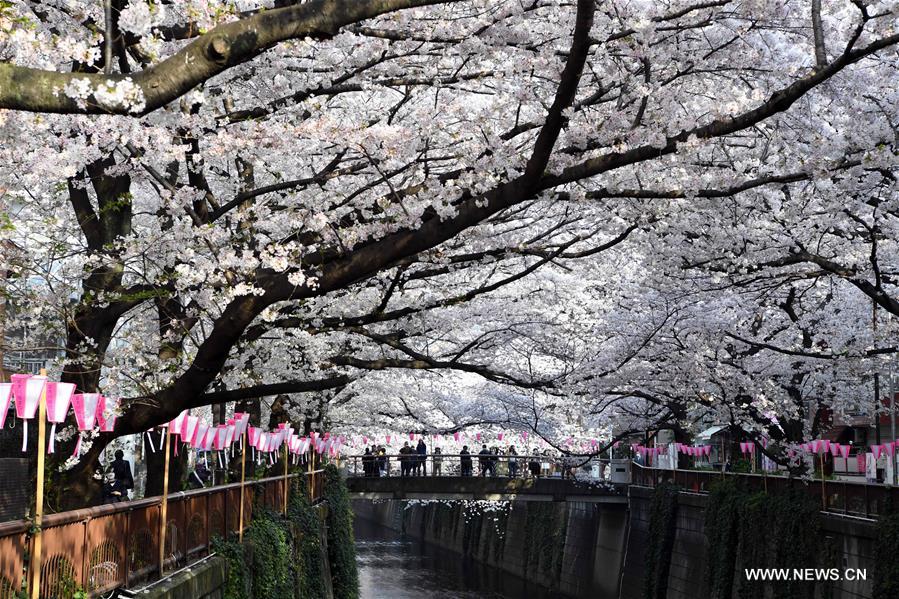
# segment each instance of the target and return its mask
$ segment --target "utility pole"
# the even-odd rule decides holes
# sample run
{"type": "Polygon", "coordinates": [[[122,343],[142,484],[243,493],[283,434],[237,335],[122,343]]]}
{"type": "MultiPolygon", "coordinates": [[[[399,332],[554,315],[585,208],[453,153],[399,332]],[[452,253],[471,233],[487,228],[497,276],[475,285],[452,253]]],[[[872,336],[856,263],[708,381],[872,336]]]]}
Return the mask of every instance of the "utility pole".
{"type": "MultiPolygon", "coordinates": [[[[874,379],[874,407],[873,422],[875,434],[875,444],[881,445],[881,438],[879,424],[880,390],[880,380],[879,373],[875,368],[874,379]]],[[[872,319],[873,341],[874,349],[877,350],[877,303],[872,301],[872,319]]]]}
{"type": "MultiPolygon", "coordinates": [[[[889,374],[890,378],[889,387],[889,396],[891,420],[891,443],[895,441],[896,437],[896,419],[895,400],[896,396],[893,378],[893,357],[891,355],[889,365],[889,374]]],[[[892,478],[888,483],[892,485],[896,484],[897,476],[896,468],[897,462],[895,455],[896,449],[893,454],[887,453],[887,459],[892,460],[891,468],[889,469],[893,474],[892,478]]]]}

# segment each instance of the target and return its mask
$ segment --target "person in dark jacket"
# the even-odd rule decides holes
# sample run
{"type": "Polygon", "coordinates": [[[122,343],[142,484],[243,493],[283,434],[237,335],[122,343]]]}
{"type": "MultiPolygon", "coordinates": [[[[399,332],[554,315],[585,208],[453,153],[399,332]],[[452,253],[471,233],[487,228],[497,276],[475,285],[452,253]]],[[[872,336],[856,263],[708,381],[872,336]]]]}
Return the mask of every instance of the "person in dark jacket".
{"type": "Polygon", "coordinates": [[[473,465],[469,450],[467,445],[462,448],[460,455],[460,468],[462,476],[472,476],[473,470],[473,465]]]}
{"type": "Polygon", "coordinates": [[[205,457],[198,460],[196,465],[188,480],[188,487],[194,489],[204,488],[211,475],[207,465],[206,459],[205,457]]]}
{"type": "Polygon", "coordinates": [[[517,451],[514,445],[509,447],[508,452],[509,460],[508,464],[509,478],[516,478],[517,476],[519,463],[518,465],[517,451]]]}
{"type": "Polygon", "coordinates": [[[362,458],[363,473],[365,477],[371,477],[373,473],[374,465],[374,457],[370,448],[366,447],[364,454],[362,458]]]}
{"type": "Polygon", "coordinates": [[[114,455],[116,457],[110,465],[109,471],[113,473],[116,481],[120,484],[121,489],[124,490],[122,500],[128,500],[128,490],[133,489],[134,485],[130,464],[127,460],[124,460],[124,452],[121,450],[117,450],[114,455]]]}
{"type": "Polygon", "coordinates": [[[427,447],[422,438],[419,441],[416,447],[417,458],[416,467],[416,475],[419,476],[426,475],[426,465],[427,447]]]}
{"type": "Polygon", "coordinates": [[[492,455],[491,451],[487,447],[485,443],[479,453],[479,460],[480,476],[485,477],[488,471],[491,470],[492,460],[492,455]]]}
{"type": "Polygon", "coordinates": [[[376,476],[390,476],[389,469],[390,469],[389,460],[387,456],[385,447],[383,445],[378,448],[377,454],[378,456],[376,462],[377,465],[376,476]]]}
{"type": "Polygon", "coordinates": [[[122,481],[118,480],[113,472],[108,472],[105,476],[105,480],[102,492],[102,500],[104,504],[115,503],[127,500],[127,491],[124,487],[122,481]]]}
{"type": "Polygon", "coordinates": [[[399,450],[400,456],[401,476],[404,477],[411,475],[412,471],[412,465],[411,461],[415,459],[412,455],[415,451],[410,447],[408,442],[405,442],[403,447],[399,450]]]}
{"type": "Polygon", "coordinates": [[[528,467],[531,475],[534,478],[540,478],[541,465],[538,456],[531,456],[528,463],[528,467]]]}

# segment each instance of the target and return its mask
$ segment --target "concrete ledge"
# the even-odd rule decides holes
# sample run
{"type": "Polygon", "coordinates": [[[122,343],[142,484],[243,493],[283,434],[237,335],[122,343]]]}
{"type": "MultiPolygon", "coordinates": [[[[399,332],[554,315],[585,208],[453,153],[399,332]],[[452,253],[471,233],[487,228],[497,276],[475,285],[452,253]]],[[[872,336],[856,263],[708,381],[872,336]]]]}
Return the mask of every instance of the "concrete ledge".
{"type": "Polygon", "coordinates": [[[226,559],[214,555],[198,563],[177,572],[165,579],[148,587],[131,592],[133,597],[144,599],[220,599],[222,595],[222,590],[226,581],[227,572],[226,559]]]}

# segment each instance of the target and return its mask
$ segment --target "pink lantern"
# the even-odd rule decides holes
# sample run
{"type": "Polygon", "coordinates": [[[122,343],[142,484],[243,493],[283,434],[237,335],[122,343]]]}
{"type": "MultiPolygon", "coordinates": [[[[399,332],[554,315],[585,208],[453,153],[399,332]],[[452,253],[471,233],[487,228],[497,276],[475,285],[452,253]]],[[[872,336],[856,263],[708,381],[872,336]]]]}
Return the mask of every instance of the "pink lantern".
{"type": "Polygon", "coordinates": [[[499,441],[503,441],[504,437],[504,433],[500,432],[501,433],[498,433],[497,437],[499,441]]]}
{"type": "Polygon", "coordinates": [[[831,453],[834,457],[838,456],[840,451],[840,445],[836,443],[831,443],[829,448],[831,453]]]}
{"type": "Polygon", "coordinates": [[[253,447],[257,447],[259,437],[262,432],[261,428],[251,426],[247,428],[248,442],[253,447]]]}
{"type": "Polygon", "coordinates": [[[115,413],[118,409],[119,399],[115,398],[109,398],[101,395],[100,402],[101,404],[97,411],[97,419],[99,426],[101,432],[113,432],[115,423],[117,417],[115,413]]]}
{"type": "Polygon", "coordinates": [[[2,429],[5,423],[12,397],[12,383],[0,383],[0,429],[2,429]]]}
{"type": "Polygon", "coordinates": [[[270,434],[266,432],[260,431],[257,437],[255,446],[258,450],[263,452],[267,451],[267,446],[268,448],[270,434]]]}
{"type": "Polygon", "coordinates": [[[208,452],[213,450],[216,434],[216,428],[213,426],[209,426],[204,437],[202,441],[202,446],[203,450],[208,452]]]}
{"type": "Polygon", "coordinates": [[[191,442],[194,438],[200,420],[198,416],[187,415],[183,420],[180,436],[182,441],[187,442],[191,442]]]}
{"type": "MultiPolygon", "coordinates": [[[[55,444],[56,424],[64,422],[71,404],[71,399],[75,389],[75,384],[71,383],[66,383],[48,382],[46,394],[47,410],[47,420],[52,423],[50,434],[48,453],[55,453],[55,444]]],[[[2,401],[0,401],[0,407],[2,407],[2,401]]]]}
{"type": "Polygon", "coordinates": [[[461,436],[459,432],[454,432],[453,437],[456,442],[459,442],[461,437],[461,436]]]}
{"type": "Polygon", "coordinates": [[[227,435],[227,425],[219,425],[215,427],[214,445],[214,449],[217,451],[224,449],[227,435]]]}
{"type": "Polygon", "coordinates": [[[239,438],[246,432],[249,421],[250,415],[249,413],[234,413],[235,427],[235,439],[239,438]]]}
{"type": "Polygon", "coordinates": [[[481,441],[482,434],[479,432],[477,433],[476,434],[476,439],[477,441],[481,441]]]}
{"type": "MultiPolygon", "coordinates": [[[[88,393],[84,394],[74,394],[71,399],[72,407],[75,414],[77,426],[80,431],[85,431],[92,430],[95,425],[98,408],[101,408],[101,395],[98,393],[88,393]]],[[[81,436],[79,435],[73,455],[80,455],[81,440],[81,436]]]]}
{"type": "Polygon", "coordinates": [[[77,426],[80,431],[87,431],[93,429],[95,425],[98,408],[101,406],[99,393],[85,393],[83,394],[74,394],[71,399],[72,407],[75,414],[77,426]]]}
{"type": "Polygon", "coordinates": [[[414,441],[415,437],[414,433],[409,433],[409,439],[414,441]]]}
{"type": "Polygon", "coordinates": [[[386,444],[390,445],[391,441],[391,435],[386,435],[386,444]]]}
{"type": "Polygon", "coordinates": [[[20,374],[15,374],[11,376],[12,386],[12,392],[16,410],[16,416],[24,421],[22,451],[27,451],[28,421],[34,418],[40,402],[41,397],[45,390],[48,377],[42,376],[35,376],[20,374]]]}
{"type": "Polygon", "coordinates": [[[183,427],[184,421],[188,414],[186,409],[184,410],[174,419],[169,423],[169,431],[171,435],[181,435],[183,427]]]}
{"type": "Polygon", "coordinates": [[[195,428],[194,435],[190,439],[191,445],[195,448],[201,448],[206,434],[206,433],[209,428],[209,424],[204,420],[198,420],[195,428]]]}

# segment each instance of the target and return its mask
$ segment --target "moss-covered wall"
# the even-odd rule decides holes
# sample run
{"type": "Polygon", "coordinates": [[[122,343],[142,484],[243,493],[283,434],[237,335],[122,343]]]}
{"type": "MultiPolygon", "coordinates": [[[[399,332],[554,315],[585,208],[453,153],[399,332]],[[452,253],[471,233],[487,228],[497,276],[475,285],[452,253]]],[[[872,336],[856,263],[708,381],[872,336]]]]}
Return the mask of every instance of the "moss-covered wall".
{"type": "Polygon", "coordinates": [[[242,545],[234,535],[227,540],[217,539],[212,543],[216,553],[227,561],[227,576],[220,596],[224,599],[358,599],[359,589],[352,524],[352,514],[345,484],[335,467],[328,465],[325,469],[322,504],[310,505],[304,476],[294,480],[286,514],[270,511],[260,504],[253,508],[253,520],[246,529],[242,545]]]}
{"type": "Polygon", "coordinates": [[[653,506],[658,504],[656,492],[651,489],[631,487],[629,501],[629,524],[626,556],[623,568],[621,599],[644,599],[660,586],[645,584],[652,576],[667,567],[667,575],[663,583],[665,599],[708,599],[720,597],[751,598],[762,597],[800,599],[807,597],[818,599],[878,599],[889,596],[873,592],[876,569],[875,558],[875,538],[878,525],[861,519],[819,514],[814,502],[809,506],[800,505],[798,499],[789,497],[777,498],[760,505],[752,495],[739,495],[737,504],[726,496],[714,498],[704,495],[681,493],[676,497],[676,507],[673,511],[674,537],[669,549],[654,556],[653,550],[663,532],[660,522],[665,519],[653,518],[653,506]],[[818,585],[806,595],[804,588],[784,583],[768,584],[755,588],[742,579],[743,567],[791,567],[799,565],[812,568],[861,568],[867,570],[868,579],[863,581],[842,580],[838,582],[818,585]]]}

